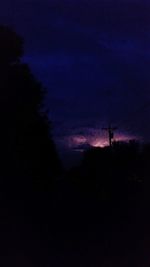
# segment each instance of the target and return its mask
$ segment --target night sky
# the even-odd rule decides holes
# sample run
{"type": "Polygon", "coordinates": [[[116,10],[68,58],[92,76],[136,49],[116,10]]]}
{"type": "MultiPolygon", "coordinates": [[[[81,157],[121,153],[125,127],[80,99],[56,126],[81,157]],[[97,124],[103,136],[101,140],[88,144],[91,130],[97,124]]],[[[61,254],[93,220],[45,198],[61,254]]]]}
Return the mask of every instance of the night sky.
{"type": "Polygon", "coordinates": [[[6,0],[1,2],[0,7],[0,23],[12,25],[23,37],[25,41],[25,52],[24,61],[28,62],[34,74],[43,84],[47,88],[48,92],[46,99],[46,104],[49,110],[50,118],[53,124],[53,133],[58,147],[86,147],[88,144],[96,146],[107,144],[106,133],[101,130],[102,127],[106,127],[110,123],[118,127],[115,137],[116,140],[129,139],[137,137],[145,141],[150,141],[150,125],[149,121],[150,107],[150,94],[149,90],[150,82],[150,77],[149,73],[150,67],[150,15],[150,2],[145,0],[54,0],[6,0]]]}

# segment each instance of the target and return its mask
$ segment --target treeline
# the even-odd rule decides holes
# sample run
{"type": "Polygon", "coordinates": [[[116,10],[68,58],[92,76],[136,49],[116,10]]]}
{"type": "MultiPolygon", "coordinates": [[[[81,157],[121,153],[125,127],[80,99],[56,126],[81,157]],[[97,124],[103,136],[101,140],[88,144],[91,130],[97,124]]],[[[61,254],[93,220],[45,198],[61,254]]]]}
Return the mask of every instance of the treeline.
{"type": "Polygon", "coordinates": [[[45,90],[38,80],[36,80],[27,64],[22,63],[23,49],[23,42],[22,38],[9,28],[5,26],[0,26],[0,127],[0,176],[1,184],[11,188],[12,186],[17,188],[27,186],[27,187],[38,186],[48,186],[52,181],[61,171],[61,165],[51,133],[50,122],[49,124],[48,116],[44,108],[43,102],[45,95],[45,90]]]}
{"type": "Polygon", "coordinates": [[[80,188],[81,192],[86,195],[106,203],[114,204],[118,202],[121,206],[123,202],[130,205],[132,201],[136,202],[141,200],[142,196],[148,197],[149,193],[150,179],[149,181],[150,173],[150,144],[141,144],[133,139],[132,141],[128,142],[115,142],[112,147],[96,148],[91,148],[84,152],[83,160],[78,168],[73,168],[70,172],[69,177],[71,177],[72,181],[77,188],[80,188]]]}

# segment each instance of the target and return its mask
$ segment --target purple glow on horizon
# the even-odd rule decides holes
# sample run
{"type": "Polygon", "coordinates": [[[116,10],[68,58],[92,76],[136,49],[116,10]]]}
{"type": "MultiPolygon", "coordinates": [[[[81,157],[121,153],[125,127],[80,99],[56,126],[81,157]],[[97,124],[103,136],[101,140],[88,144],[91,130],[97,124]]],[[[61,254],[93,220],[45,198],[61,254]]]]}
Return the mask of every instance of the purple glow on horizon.
{"type": "MultiPolygon", "coordinates": [[[[92,135],[74,135],[67,137],[65,141],[65,145],[71,149],[76,148],[87,145],[94,147],[103,147],[108,145],[108,139],[107,134],[102,133],[101,136],[98,130],[97,132],[92,135]]],[[[127,142],[130,140],[140,140],[140,138],[139,136],[131,135],[127,133],[116,133],[113,141],[122,141],[127,142]]]]}

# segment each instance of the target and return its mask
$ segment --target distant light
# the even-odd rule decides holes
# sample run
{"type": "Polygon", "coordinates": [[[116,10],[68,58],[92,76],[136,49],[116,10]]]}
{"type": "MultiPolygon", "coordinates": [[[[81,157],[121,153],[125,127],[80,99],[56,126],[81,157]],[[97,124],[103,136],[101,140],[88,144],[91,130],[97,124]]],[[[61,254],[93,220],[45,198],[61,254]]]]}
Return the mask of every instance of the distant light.
{"type": "MultiPolygon", "coordinates": [[[[108,139],[106,135],[104,134],[100,136],[100,135],[99,131],[98,131],[91,134],[79,135],[72,135],[67,138],[67,144],[71,149],[75,149],[73,148],[76,147],[76,149],[83,149],[80,147],[84,147],[85,144],[85,150],[88,145],[94,147],[103,147],[108,146],[108,139]]],[[[112,141],[123,141],[127,142],[130,140],[136,139],[134,140],[140,139],[136,137],[138,136],[129,135],[128,133],[116,133],[115,135],[115,139],[112,141]]]]}
{"type": "Polygon", "coordinates": [[[108,145],[108,142],[105,140],[101,139],[99,140],[95,140],[91,142],[91,146],[96,147],[104,147],[108,145]]]}

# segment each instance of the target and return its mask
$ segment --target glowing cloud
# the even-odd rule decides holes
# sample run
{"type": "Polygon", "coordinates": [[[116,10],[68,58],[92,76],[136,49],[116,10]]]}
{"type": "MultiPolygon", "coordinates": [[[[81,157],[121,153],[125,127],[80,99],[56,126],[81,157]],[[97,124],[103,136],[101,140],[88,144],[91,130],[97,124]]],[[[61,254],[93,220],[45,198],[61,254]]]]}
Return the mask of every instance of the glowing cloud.
{"type": "MultiPolygon", "coordinates": [[[[68,137],[67,144],[69,147],[73,149],[76,148],[83,146],[88,147],[88,145],[94,147],[103,147],[108,145],[109,144],[107,135],[103,133],[101,136],[98,130],[96,133],[94,129],[93,134],[77,135],[73,135],[68,137]]],[[[139,137],[127,134],[128,133],[117,133],[116,132],[114,141],[123,141],[127,142],[127,141],[135,139],[139,139],[139,137]]]]}

